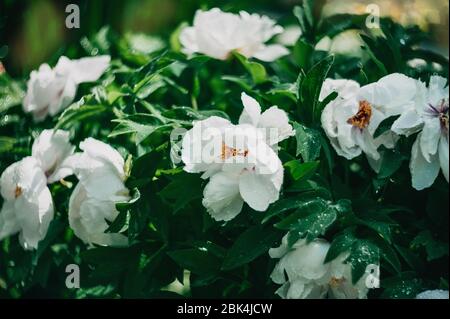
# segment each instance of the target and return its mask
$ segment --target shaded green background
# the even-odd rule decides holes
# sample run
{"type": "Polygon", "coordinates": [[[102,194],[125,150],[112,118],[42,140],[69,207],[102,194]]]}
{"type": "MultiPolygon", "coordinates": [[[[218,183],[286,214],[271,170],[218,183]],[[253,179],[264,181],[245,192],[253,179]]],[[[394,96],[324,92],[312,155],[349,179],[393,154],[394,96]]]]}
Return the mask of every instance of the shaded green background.
{"type": "MultiPolygon", "coordinates": [[[[69,46],[77,44],[83,36],[92,35],[105,25],[110,25],[116,32],[136,31],[159,35],[168,38],[173,30],[183,21],[191,21],[196,9],[203,8],[220,7],[228,11],[244,10],[268,14],[284,25],[295,23],[291,10],[302,0],[134,0],[78,0],[0,0],[0,57],[9,73],[15,76],[24,76],[40,64],[66,51],[69,46]],[[79,4],[81,14],[81,29],[66,29],[65,24],[65,7],[71,3],[79,4]]],[[[448,0],[398,0],[394,1],[376,0],[365,1],[343,0],[316,0],[322,5],[326,5],[325,13],[343,12],[364,13],[368,3],[379,3],[382,15],[391,15],[397,20],[406,23],[417,23],[432,32],[439,49],[448,52],[448,0]]]]}

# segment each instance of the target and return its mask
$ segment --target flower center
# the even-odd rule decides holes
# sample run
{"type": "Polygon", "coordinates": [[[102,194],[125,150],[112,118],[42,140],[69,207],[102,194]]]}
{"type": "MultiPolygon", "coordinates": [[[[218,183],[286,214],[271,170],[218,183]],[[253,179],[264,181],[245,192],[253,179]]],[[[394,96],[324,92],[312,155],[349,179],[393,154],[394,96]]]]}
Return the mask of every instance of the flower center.
{"type": "Polygon", "coordinates": [[[449,99],[442,99],[439,105],[435,106],[431,104],[429,104],[430,109],[429,111],[433,117],[434,116],[435,116],[439,118],[441,125],[441,129],[446,132],[450,131],[449,130],[449,99]]]}
{"type": "Polygon", "coordinates": [[[22,195],[23,191],[21,187],[20,186],[16,186],[15,190],[14,195],[16,199],[22,195]]]}
{"type": "Polygon", "coordinates": [[[356,115],[352,117],[347,120],[347,123],[362,130],[363,129],[367,127],[369,125],[372,114],[372,107],[368,101],[364,100],[359,102],[359,109],[356,115]]]}
{"type": "Polygon", "coordinates": [[[221,155],[221,159],[224,160],[229,159],[227,158],[239,156],[247,157],[249,152],[248,150],[242,150],[234,148],[229,147],[224,144],[226,143],[222,143],[221,155]]]}
{"type": "Polygon", "coordinates": [[[344,281],[345,283],[345,279],[344,277],[340,278],[332,277],[329,283],[329,285],[333,288],[338,288],[344,281]]]}

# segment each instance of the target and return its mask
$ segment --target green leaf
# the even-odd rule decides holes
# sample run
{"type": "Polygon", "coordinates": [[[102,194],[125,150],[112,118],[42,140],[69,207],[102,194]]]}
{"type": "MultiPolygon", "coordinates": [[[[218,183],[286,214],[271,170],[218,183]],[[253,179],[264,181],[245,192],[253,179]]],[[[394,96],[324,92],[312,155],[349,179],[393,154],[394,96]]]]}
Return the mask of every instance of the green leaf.
{"type": "Polygon", "coordinates": [[[336,36],[345,31],[350,30],[364,29],[366,21],[368,15],[366,14],[362,15],[346,14],[335,14],[337,15],[330,16],[322,20],[317,32],[320,39],[326,36],[332,39],[336,36]]]}
{"type": "Polygon", "coordinates": [[[295,60],[297,63],[297,65],[303,69],[308,69],[309,67],[312,56],[312,54],[314,51],[314,47],[303,39],[299,39],[295,45],[293,49],[293,53],[295,60]]]}
{"type": "Polygon", "coordinates": [[[221,260],[205,248],[193,248],[191,249],[187,249],[172,251],[168,252],[169,257],[171,258],[181,267],[199,275],[209,275],[219,272],[221,260]]]}
{"type": "Polygon", "coordinates": [[[239,236],[228,252],[223,263],[222,268],[224,270],[231,270],[252,261],[263,254],[267,253],[270,248],[274,246],[279,237],[277,232],[270,228],[259,225],[250,228],[239,236]]]}
{"type": "Polygon", "coordinates": [[[380,136],[384,133],[390,130],[393,124],[399,117],[400,116],[392,116],[383,120],[379,125],[374,134],[374,138],[376,138],[380,136]]]}
{"type": "Polygon", "coordinates": [[[237,84],[240,88],[244,90],[244,91],[251,92],[253,87],[252,88],[252,83],[247,79],[243,77],[231,76],[222,76],[221,79],[225,81],[231,82],[237,84]]]}
{"type": "Polygon", "coordinates": [[[143,186],[151,182],[154,177],[158,167],[163,157],[162,151],[156,150],[141,156],[133,161],[130,176],[126,183],[129,189],[132,189],[136,187],[143,186]]]}
{"type": "Polygon", "coordinates": [[[55,130],[69,127],[75,123],[78,123],[82,121],[86,121],[87,119],[91,119],[105,113],[107,111],[107,107],[103,105],[84,105],[84,101],[82,99],[80,102],[73,104],[62,113],[55,127],[55,130]]]}
{"type": "Polygon", "coordinates": [[[111,298],[115,295],[116,287],[113,286],[115,285],[101,285],[97,286],[88,288],[81,288],[76,290],[76,298],[79,299],[100,298],[111,298]]]}
{"type": "Polygon", "coordinates": [[[380,251],[379,247],[369,240],[365,239],[359,239],[354,242],[351,249],[347,262],[351,264],[352,270],[352,283],[355,284],[359,281],[366,271],[368,265],[379,265],[380,255],[380,251]]]}
{"type": "Polygon", "coordinates": [[[372,229],[376,232],[385,240],[390,243],[392,243],[392,232],[391,228],[398,225],[397,223],[384,213],[377,211],[371,211],[367,213],[359,215],[359,222],[364,225],[372,229]]]}
{"type": "Polygon", "coordinates": [[[235,56],[251,75],[254,83],[256,84],[260,84],[266,82],[268,79],[267,72],[265,68],[262,64],[256,62],[250,61],[244,56],[236,52],[233,52],[234,57],[235,56]]]}
{"type": "Polygon", "coordinates": [[[373,238],[370,239],[379,247],[380,251],[380,257],[388,263],[383,265],[387,266],[389,265],[393,267],[392,268],[391,272],[396,273],[400,273],[401,271],[401,263],[397,253],[392,246],[392,244],[383,238],[377,237],[373,238]]]}
{"type": "Polygon", "coordinates": [[[297,18],[304,37],[306,37],[311,44],[313,44],[314,30],[315,24],[313,11],[314,7],[314,0],[304,0],[300,6],[295,6],[293,12],[296,17],[297,18]]]}
{"type": "Polygon", "coordinates": [[[320,120],[322,113],[324,109],[327,105],[333,101],[339,96],[338,92],[335,91],[331,93],[321,101],[320,101],[316,109],[315,119],[318,120],[320,120]]]}
{"type": "Polygon", "coordinates": [[[305,202],[293,213],[275,225],[275,227],[285,230],[289,230],[290,239],[290,243],[293,243],[301,238],[306,238],[309,243],[320,235],[324,235],[327,230],[337,219],[337,212],[335,207],[329,202],[322,199],[316,199],[305,202]]]}
{"type": "Polygon", "coordinates": [[[140,114],[139,113],[132,115],[128,116],[122,119],[116,119],[111,122],[118,123],[118,124],[109,135],[109,138],[127,134],[136,134],[136,144],[140,144],[149,136],[153,133],[159,130],[171,127],[170,125],[166,125],[162,123],[159,119],[152,115],[146,114],[140,114]]]}
{"type": "Polygon", "coordinates": [[[286,167],[290,169],[291,177],[295,180],[309,179],[316,171],[319,166],[320,162],[319,161],[311,162],[301,163],[297,160],[293,160],[283,165],[286,167]]]}
{"type": "Polygon", "coordinates": [[[136,249],[128,248],[99,247],[81,252],[81,257],[83,261],[93,265],[108,264],[125,264],[129,262],[130,257],[134,257],[137,253],[136,249]]]}
{"type": "Polygon", "coordinates": [[[391,299],[413,299],[421,292],[425,291],[422,280],[417,278],[401,278],[404,276],[400,275],[401,276],[391,280],[387,283],[380,282],[386,287],[380,298],[391,299]]]}
{"type": "Polygon", "coordinates": [[[2,73],[0,71],[0,114],[4,113],[9,109],[13,107],[21,104],[25,95],[25,93],[19,83],[11,79],[6,72],[2,73]]]}
{"type": "Polygon", "coordinates": [[[10,151],[13,150],[14,146],[16,143],[16,139],[11,137],[4,136],[0,136],[0,153],[5,153],[10,151]]]}
{"type": "Polygon", "coordinates": [[[307,118],[311,119],[311,123],[317,121],[320,117],[319,98],[323,83],[327,77],[328,74],[334,62],[334,56],[328,56],[313,66],[311,70],[307,72],[305,76],[302,80],[299,88],[300,92],[299,94],[301,102],[300,116],[304,116],[307,118]]]}
{"type": "Polygon", "coordinates": [[[116,203],[116,208],[119,212],[119,214],[114,221],[110,224],[108,228],[105,232],[108,233],[118,233],[124,231],[128,228],[130,216],[130,209],[134,206],[141,196],[139,191],[136,187],[132,193],[131,199],[127,202],[116,203]]]}
{"type": "Polygon", "coordinates": [[[296,122],[293,123],[296,134],[297,144],[296,156],[301,155],[303,160],[306,162],[312,162],[316,160],[320,155],[321,147],[321,137],[320,132],[314,129],[311,129],[296,122]]]}
{"type": "Polygon", "coordinates": [[[173,213],[175,214],[186,207],[189,203],[193,201],[202,197],[202,184],[201,180],[198,175],[183,172],[173,177],[171,183],[162,190],[160,194],[164,201],[173,207],[173,213]]]}
{"type": "Polygon", "coordinates": [[[387,75],[389,73],[386,68],[386,67],[383,62],[378,59],[373,50],[374,49],[378,47],[376,41],[367,36],[363,34],[360,34],[361,37],[366,44],[364,48],[368,54],[371,59],[375,64],[378,68],[380,72],[380,77],[383,76],[387,75]]]}
{"type": "Polygon", "coordinates": [[[395,149],[387,149],[382,152],[382,157],[380,169],[378,175],[378,179],[384,179],[388,178],[392,175],[399,170],[403,162],[406,158],[401,152],[395,149]]]}
{"type": "Polygon", "coordinates": [[[428,230],[424,230],[417,235],[411,243],[411,248],[420,247],[425,247],[426,252],[428,261],[432,261],[449,255],[449,244],[435,239],[432,233],[428,230]]]}
{"type": "Polygon", "coordinates": [[[175,30],[170,36],[170,45],[173,51],[178,52],[180,52],[182,48],[182,46],[179,39],[180,39],[180,35],[184,28],[188,26],[188,23],[184,22],[182,22],[175,30]]]}
{"type": "Polygon", "coordinates": [[[353,233],[353,229],[350,228],[345,230],[345,231],[334,238],[327,253],[325,260],[325,264],[335,259],[340,255],[344,253],[350,252],[354,243],[357,239],[353,233]]]}
{"type": "Polygon", "coordinates": [[[60,236],[66,225],[65,221],[64,221],[60,218],[56,218],[50,223],[46,236],[43,240],[39,242],[38,248],[35,253],[33,262],[36,263],[50,245],[54,244],[54,242],[58,236],[60,236]]]}
{"type": "Polygon", "coordinates": [[[290,210],[295,209],[301,206],[305,201],[305,199],[291,198],[284,198],[286,199],[281,199],[270,206],[263,219],[261,223],[265,223],[273,217],[283,213],[290,210]]]}
{"type": "Polygon", "coordinates": [[[400,255],[413,270],[420,272],[425,270],[425,264],[423,260],[410,249],[397,245],[394,244],[394,246],[399,253],[400,255]]]}

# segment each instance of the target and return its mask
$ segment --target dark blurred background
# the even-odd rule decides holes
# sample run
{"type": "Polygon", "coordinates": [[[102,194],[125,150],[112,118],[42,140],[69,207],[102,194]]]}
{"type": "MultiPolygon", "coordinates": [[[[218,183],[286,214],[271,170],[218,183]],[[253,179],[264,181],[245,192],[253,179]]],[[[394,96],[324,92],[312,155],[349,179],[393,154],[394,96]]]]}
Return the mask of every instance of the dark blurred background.
{"type": "MultiPolygon", "coordinates": [[[[40,64],[63,53],[71,44],[78,43],[83,37],[95,34],[103,25],[110,25],[112,29],[121,34],[131,31],[158,35],[167,40],[172,32],[184,21],[191,22],[195,11],[200,8],[220,7],[228,11],[246,10],[270,15],[284,25],[295,24],[295,19],[292,14],[292,8],[302,0],[129,0],[81,0],[77,1],[55,0],[0,0],[0,59],[10,74],[17,76],[24,76],[40,64]],[[65,24],[66,15],[65,8],[70,3],[78,4],[80,9],[81,29],[66,29],[65,24]]],[[[432,34],[438,50],[448,56],[449,8],[449,0],[327,0],[317,0],[318,5],[322,6],[326,15],[338,13],[365,13],[368,4],[378,4],[382,16],[390,16],[403,24],[417,24],[432,34]]]]}

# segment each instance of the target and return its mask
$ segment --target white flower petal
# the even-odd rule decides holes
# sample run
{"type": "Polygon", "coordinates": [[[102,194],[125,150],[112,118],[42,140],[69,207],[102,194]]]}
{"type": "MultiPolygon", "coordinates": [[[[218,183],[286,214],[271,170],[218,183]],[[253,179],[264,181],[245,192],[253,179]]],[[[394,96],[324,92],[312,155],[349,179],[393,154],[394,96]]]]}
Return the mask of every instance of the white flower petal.
{"type": "Polygon", "coordinates": [[[284,256],[289,250],[288,243],[288,237],[286,234],[282,239],[282,241],[279,247],[275,248],[270,248],[268,253],[271,258],[280,258],[284,256]]]}
{"type": "Polygon", "coordinates": [[[220,60],[225,60],[231,55],[232,51],[237,51],[245,56],[249,58],[258,55],[261,59],[271,60],[278,57],[282,54],[286,53],[279,45],[273,46],[265,47],[265,43],[275,35],[282,32],[283,28],[276,26],[274,21],[266,17],[242,12],[238,15],[224,12],[217,8],[214,8],[208,11],[197,11],[192,27],[185,28],[180,35],[180,42],[183,46],[182,51],[188,54],[199,52],[220,60]]]}
{"type": "Polygon", "coordinates": [[[289,123],[289,119],[285,111],[281,110],[276,106],[272,106],[261,115],[258,125],[258,127],[266,129],[266,133],[268,137],[266,139],[269,145],[273,145],[278,143],[296,134],[292,127],[289,123]],[[272,139],[272,128],[276,134],[272,139]]]}
{"type": "Polygon", "coordinates": [[[128,195],[128,191],[124,185],[124,181],[118,176],[105,167],[96,169],[91,172],[86,176],[81,177],[80,181],[84,186],[90,197],[95,198],[99,200],[120,201],[126,199],[128,195]]]}
{"type": "Polygon", "coordinates": [[[201,121],[194,122],[194,127],[183,136],[181,159],[185,165],[184,170],[191,173],[196,173],[205,172],[204,179],[221,169],[222,165],[216,162],[218,157],[220,159],[223,140],[223,135],[226,130],[232,126],[230,122],[222,117],[213,116],[209,118],[201,121]]]}
{"type": "Polygon", "coordinates": [[[422,190],[429,187],[433,184],[439,173],[440,165],[437,155],[432,156],[431,155],[428,162],[423,156],[423,153],[420,147],[420,142],[421,134],[419,134],[412,148],[411,158],[410,163],[410,167],[412,178],[412,186],[417,190],[422,190]]]}
{"type": "Polygon", "coordinates": [[[298,279],[290,282],[289,290],[288,291],[286,297],[288,299],[306,299],[312,289],[311,285],[308,288],[305,284],[305,281],[301,280],[302,279],[298,279]]]}
{"type": "Polygon", "coordinates": [[[244,93],[243,92],[241,98],[244,108],[239,120],[239,124],[249,124],[254,126],[257,127],[261,116],[261,108],[259,103],[253,98],[244,93]]]}
{"type": "Polygon", "coordinates": [[[84,151],[86,155],[94,159],[101,161],[106,164],[112,166],[116,170],[117,174],[123,178],[125,174],[124,169],[124,160],[118,151],[113,148],[109,145],[105,143],[92,138],[88,138],[80,143],[80,149],[84,151]]]}
{"type": "MultiPolygon", "coordinates": [[[[76,84],[79,84],[85,82],[92,82],[97,81],[106,70],[109,66],[111,60],[110,56],[99,56],[95,57],[90,57],[84,58],[77,60],[72,60],[70,78],[73,79],[76,84]]],[[[58,71],[58,65],[54,68],[58,71]]]]}
{"type": "Polygon", "coordinates": [[[21,228],[20,239],[24,248],[28,250],[33,249],[37,249],[39,241],[45,238],[51,221],[53,220],[54,212],[53,203],[50,191],[46,186],[32,199],[28,199],[24,196],[22,196],[16,200],[15,205],[17,221],[21,228]]]}
{"type": "Polygon", "coordinates": [[[270,204],[278,200],[279,196],[279,189],[278,187],[279,183],[275,183],[272,179],[273,175],[261,175],[250,171],[246,171],[241,174],[239,182],[239,190],[242,197],[247,204],[253,209],[257,211],[266,211],[270,204]]]}
{"type": "Polygon", "coordinates": [[[5,201],[0,212],[0,241],[7,237],[8,237],[20,231],[20,226],[17,222],[15,212],[14,201],[5,201]]]}
{"type": "Polygon", "coordinates": [[[448,83],[447,79],[443,77],[439,76],[431,76],[428,88],[428,98],[430,99],[427,101],[433,105],[437,105],[443,100],[441,99],[447,98],[449,97],[449,93],[447,85],[448,83]]]}
{"type": "Polygon", "coordinates": [[[263,48],[254,54],[254,57],[262,61],[269,62],[275,61],[276,60],[287,55],[290,53],[288,49],[281,45],[275,44],[273,45],[268,45],[263,48]]]}
{"type": "Polygon", "coordinates": [[[441,167],[443,174],[447,181],[448,183],[449,181],[449,148],[448,135],[446,136],[442,136],[440,140],[439,147],[439,158],[441,167]]]}
{"type": "Polygon", "coordinates": [[[400,135],[409,136],[419,131],[423,123],[423,121],[415,109],[411,109],[402,113],[398,119],[394,122],[391,128],[392,131],[400,135]]]}
{"type": "Polygon", "coordinates": [[[423,157],[429,162],[431,157],[437,153],[439,141],[441,136],[441,126],[439,118],[435,118],[426,120],[420,137],[420,148],[422,152],[423,157]]]}
{"type": "Polygon", "coordinates": [[[61,89],[56,96],[49,105],[48,109],[48,113],[50,116],[54,116],[58,114],[66,108],[72,103],[75,98],[77,89],[78,89],[78,86],[71,77],[64,80],[64,88],[61,89]]]}
{"type": "Polygon", "coordinates": [[[367,129],[361,130],[358,128],[353,128],[353,135],[355,140],[357,144],[366,155],[369,156],[375,160],[377,160],[381,157],[377,149],[378,148],[373,137],[367,129]]]}
{"type": "Polygon", "coordinates": [[[75,147],[71,145],[70,140],[69,132],[58,130],[57,131],[51,130],[44,130],[34,142],[32,148],[32,155],[38,162],[48,177],[50,183],[55,181],[53,176],[56,172],[64,160],[73,153],[75,147]]]}
{"type": "Polygon", "coordinates": [[[243,201],[239,193],[239,181],[238,177],[227,173],[218,173],[213,175],[204,190],[203,204],[212,218],[218,221],[228,221],[234,218],[242,211],[243,201]]]}
{"type": "Polygon", "coordinates": [[[339,79],[336,80],[332,79],[326,79],[322,86],[319,98],[320,101],[322,101],[332,93],[337,91],[338,95],[337,101],[346,100],[356,97],[359,91],[360,87],[359,83],[355,81],[351,80],[339,79]]]}
{"type": "Polygon", "coordinates": [[[448,300],[449,298],[449,291],[447,290],[429,290],[419,293],[416,297],[416,299],[444,299],[448,300]]]}
{"type": "Polygon", "coordinates": [[[196,31],[194,27],[186,27],[181,31],[180,36],[180,42],[183,47],[183,52],[186,54],[190,55],[199,51],[199,50],[196,38],[196,31]]]}
{"type": "Polygon", "coordinates": [[[75,235],[87,244],[95,244],[105,246],[126,246],[129,242],[124,235],[116,233],[104,233],[109,227],[107,222],[113,222],[119,213],[115,207],[115,202],[107,198],[102,199],[98,199],[90,196],[89,192],[84,187],[82,183],[78,183],[71,196],[69,204],[69,222],[70,226],[74,231],[75,235]]]}
{"type": "Polygon", "coordinates": [[[374,107],[382,111],[387,117],[400,114],[414,106],[414,100],[417,88],[417,80],[411,78],[399,73],[393,73],[382,78],[377,82],[362,87],[358,95],[358,100],[361,101],[366,100],[374,107]]]}
{"type": "Polygon", "coordinates": [[[25,194],[29,199],[36,193],[46,187],[46,179],[44,173],[36,159],[32,157],[27,157],[9,166],[3,173],[0,179],[1,196],[6,200],[14,200],[18,197],[17,192],[20,187],[20,194],[25,194]]]}

